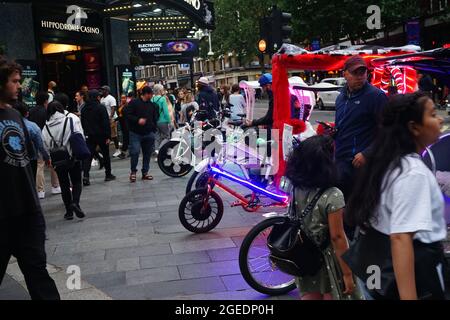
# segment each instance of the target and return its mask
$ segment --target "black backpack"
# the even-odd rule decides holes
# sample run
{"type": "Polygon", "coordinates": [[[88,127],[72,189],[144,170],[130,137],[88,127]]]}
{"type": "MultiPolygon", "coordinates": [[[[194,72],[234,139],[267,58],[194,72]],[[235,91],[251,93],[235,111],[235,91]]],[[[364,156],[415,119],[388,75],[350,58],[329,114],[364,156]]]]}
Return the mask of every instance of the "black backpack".
{"type": "Polygon", "coordinates": [[[269,259],[283,272],[291,275],[303,277],[304,276],[314,276],[321,268],[324,262],[322,251],[327,246],[329,241],[325,241],[319,246],[308,235],[304,230],[303,223],[304,218],[312,212],[324,190],[319,191],[303,211],[300,217],[297,217],[295,201],[295,188],[291,208],[294,212],[293,216],[289,217],[282,223],[274,225],[267,239],[267,245],[270,251],[269,259]]]}
{"type": "Polygon", "coordinates": [[[60,170],[70,169],[73,165],[73,160],[66,146],[63,145],[63,142],[68,118],[66,117],[64,124],[62,135],[60,141],[60,146],[56,141],[52,135],[47,124],[45,127],[51,138],[53,142],[53,146],[49,151],[52,164],[53,168],[60,170]]]}

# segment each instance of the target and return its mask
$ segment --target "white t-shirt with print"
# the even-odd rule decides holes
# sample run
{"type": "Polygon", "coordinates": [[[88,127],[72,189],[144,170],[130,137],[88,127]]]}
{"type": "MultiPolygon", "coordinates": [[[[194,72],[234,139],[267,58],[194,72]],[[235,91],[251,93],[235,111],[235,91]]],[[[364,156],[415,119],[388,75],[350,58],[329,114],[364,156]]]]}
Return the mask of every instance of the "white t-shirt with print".
{"type": "Polygon", "coordinates": [[[109,96],[103,97],[101,99],[101,104],[103,104],[106,108],[108,112],[109,117],[113,116],[111,115],[112,107],[116,108],[115,107],[117,106],[116,99],[111,95],[107,95],[109,96]]]}
{"type": "Polygon", "coordinates": [[[382,192],[379,205],[375,217],[371,222],[372,226],[377,230],[387,235],[398,233],[415,233],[414,239],[421,241],[423,243],[431,243],[444,240],[447,236],[447,230],[444,215],[444,198],[434,175],[424,163],[418,154],[412,154],[405,156],[402,160],[403,171],[398,177],[399,168],[386,175],[382,185],[388,178],[388,183],[386,189],[382,192]]]}

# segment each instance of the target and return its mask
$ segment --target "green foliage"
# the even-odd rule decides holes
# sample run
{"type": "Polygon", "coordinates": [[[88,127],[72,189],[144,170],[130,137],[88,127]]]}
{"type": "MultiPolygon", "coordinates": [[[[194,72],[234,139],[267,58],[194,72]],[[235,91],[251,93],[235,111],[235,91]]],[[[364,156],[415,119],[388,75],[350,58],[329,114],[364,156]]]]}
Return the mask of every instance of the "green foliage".
{"type": "MultiPolygon", "coordinates": [[[[276,5],[284,11],[292,13],[293,42],[297,44],[308,44],[313,39],[320,39],[322,45],[338,43],[341,39],[345,38],[355,41],[360,39],[364,40],[372,37],[380,31],[385,32],[400,26],[414,18],[419,18],[426,13],[420,11],[420,0],[272,0],[215,0],[216,16],[216,29],[213,33],[213,50],[218,54],[234,52],[246,63],[258,54],[257,45],[259,38],[259,21],[261,17],[267,16],[272,6],[276,5]],[[381,18],[382,30],[368,30],[367,21],[370,15],[366,9],[371,5],[378,5],[381,9],[381,18]]],[[[205,56],[208,51],[207,47],[201,51],[205,56]]]]}
{"type": "MultiPolygon", "coordinates": [[[[267,15],[273,4],[278,1],[270,0],[217,0],[214,2],[216,13],[216,28],[212,34],[213,51],[219,54],[231,52],[235,52],[243,63],[247,63],[258,54],[257,47],[257,43],[259,39],[259,19],[267,15]]],[[[202,54],[206,54],[208,50],[203,44],[202,49],[202,54]]]]}

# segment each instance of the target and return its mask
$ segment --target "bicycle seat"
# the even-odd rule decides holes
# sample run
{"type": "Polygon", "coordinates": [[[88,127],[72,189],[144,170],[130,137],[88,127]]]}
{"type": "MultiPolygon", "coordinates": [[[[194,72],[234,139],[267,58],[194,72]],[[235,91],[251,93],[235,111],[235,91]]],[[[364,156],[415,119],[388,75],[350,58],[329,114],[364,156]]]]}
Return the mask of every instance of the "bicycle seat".
{"type": "Polygon", "coordinates": [[[245,118],[246,116],[245,112],[244,114],[237,114],[238,117],[245,118]]]}
{"type": "Polygon", "coordinates": [[[228,121],[228,125],[238,127],[242,125],[243,123],[244,122],[240,120],[230,121],[232,120],[228,121]]]}

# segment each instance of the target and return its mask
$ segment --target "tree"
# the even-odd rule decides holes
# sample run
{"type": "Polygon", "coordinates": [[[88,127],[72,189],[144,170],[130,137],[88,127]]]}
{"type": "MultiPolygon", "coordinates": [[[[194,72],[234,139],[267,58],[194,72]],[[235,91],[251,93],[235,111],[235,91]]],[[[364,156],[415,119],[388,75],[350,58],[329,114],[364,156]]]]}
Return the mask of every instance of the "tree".
{"type": "MultiPolygon", "coordinates": [[[[218,55],[230,52],[234,52],[237,56],[242,64],[250,62],[254,57],[258,55],[257,44],[259,37],[259,19],[267,15],[273,4],[278,1],[270,0],[217,0],[214,2],[216,13],[216,28],[212,34],[213,51],[218,55]]],[[[207,51],[203,48],[202,53],[205,55],[207,51]]]]}

